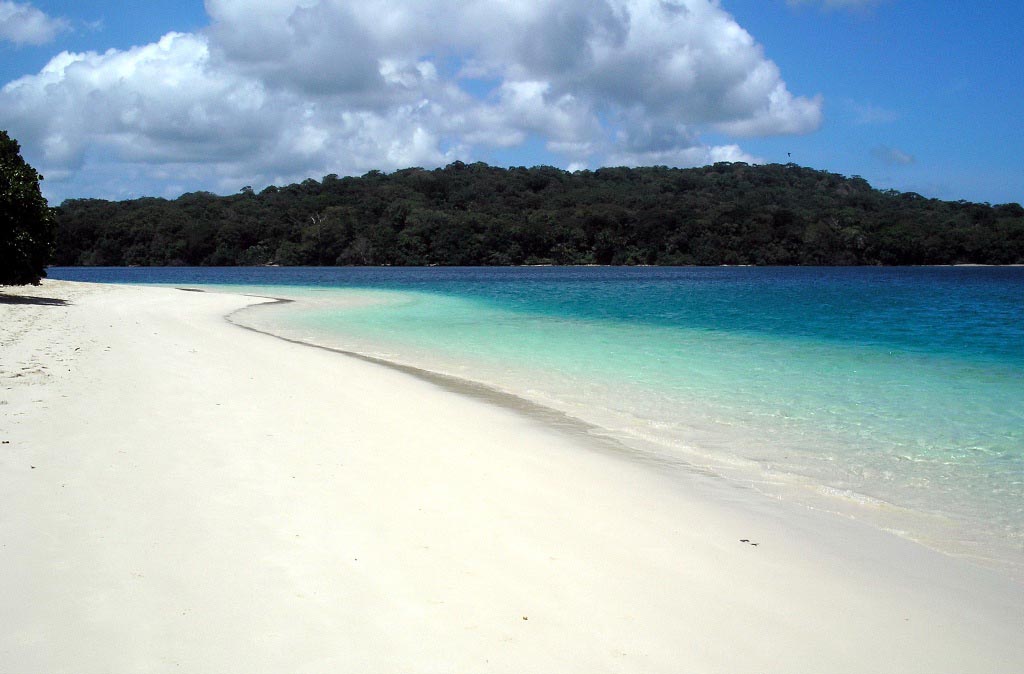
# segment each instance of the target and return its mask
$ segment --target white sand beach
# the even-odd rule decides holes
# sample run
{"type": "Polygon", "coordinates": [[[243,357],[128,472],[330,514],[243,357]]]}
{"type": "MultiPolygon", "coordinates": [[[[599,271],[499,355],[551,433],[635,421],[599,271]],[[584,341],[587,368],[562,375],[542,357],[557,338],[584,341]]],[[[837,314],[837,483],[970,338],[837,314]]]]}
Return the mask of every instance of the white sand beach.
{"type": "Polygon", "coordinates": [[[856,522],[773,499],[713,477],[660,470],[583,433],[548,426],[517,411],[451,392],[403,372],[239,328],[223,317],[261,298],[158,288],[46,281],[40,286],[0,290],[0,674],[274,673],[531,673],[910,674],[1008,674],[1024,670],[1024,585],[1000,574],[856,522]]]}

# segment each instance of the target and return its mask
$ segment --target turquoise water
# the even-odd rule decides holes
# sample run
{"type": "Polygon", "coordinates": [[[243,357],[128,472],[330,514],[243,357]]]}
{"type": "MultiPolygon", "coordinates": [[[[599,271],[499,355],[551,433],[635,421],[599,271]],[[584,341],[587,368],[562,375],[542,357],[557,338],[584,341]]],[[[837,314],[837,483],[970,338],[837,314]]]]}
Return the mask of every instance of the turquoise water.
{"type": "MultiPolygon", "coordinates": [[[[117,280],[234,285],[299,301],[245,311],[237,320],[269,332],[478,381],[575,416],[640,452],[735,480],[760,491],[864,519],[945,550],[1024,567],[1024,268],[836,269],[704,269],[540,268],[514,269],[96,270],[117,280]]],[[[64,279],[88,270],[56,270],[50,275],[64,279]]]]}

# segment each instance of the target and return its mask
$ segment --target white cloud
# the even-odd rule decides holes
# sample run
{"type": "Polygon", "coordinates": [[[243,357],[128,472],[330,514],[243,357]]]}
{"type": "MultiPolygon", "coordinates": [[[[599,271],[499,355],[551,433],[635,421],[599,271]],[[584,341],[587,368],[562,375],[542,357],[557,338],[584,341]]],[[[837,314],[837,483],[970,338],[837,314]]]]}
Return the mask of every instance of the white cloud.
{"type": "Polygon", "coordinates": [[[211,70],[206,40],[194,35],[169,33],[156,43],[125,51],[111,50],[103,54],[64,52],[53,58],[39,74],[14,80],[0,89],[0,111],[5,119],[16,120],[29,135],[42,142],[45,164],[77,167],[89,149],[113,154],[126,161],[148,163],[222,161],[246,152],[246,142],[266,135],[280,119],[267,114],[266,97],[260,84],[223,70],[211,70]]]}
{"type": "Polygon", "coordinates": [[[102,53],[59,54],[39,73],[11,82],[0,90],[0,113],[26,148],[36,148],[43,172],[73,181],[83,167],[124,165],[141,178],[176,185],[189,180],[223,190],[321,175],[444,164],[456,158],[470,160],[494,148],[513,148],[537,137],[567,165],[632,164],[691,165],[723,160],[757,161],[733,144],[710,146],[700,138],[708,130],[739,137],[813,132],[821,123],[821,99],[793,95],[758,43],[713,0],[482,0],[265,0],[255,12],[249,0],[206,0],[211,26],[200,34],[169,34],[154,44],[102,53]]]}
{"type": "Polygon", "coordinates": [[[70,24],[64,18],[53,18],[28,3],[13,2],[8,0],[0,0],[0,41],[8,41],[18,45],[41,45],[51,42],[62,32],[70,30],[70,24]]]}
{"type": "Polygon", "coordinates": [[[722,162],[743,162],[752,164],[765,163],[762,159],[746,153],[736,144],[720,146],[695,145],[690,147],[668,148],[639,153],[616,153],[609,156],[607,165],[632,167],[641,166],[698,166],[722,162]]]}

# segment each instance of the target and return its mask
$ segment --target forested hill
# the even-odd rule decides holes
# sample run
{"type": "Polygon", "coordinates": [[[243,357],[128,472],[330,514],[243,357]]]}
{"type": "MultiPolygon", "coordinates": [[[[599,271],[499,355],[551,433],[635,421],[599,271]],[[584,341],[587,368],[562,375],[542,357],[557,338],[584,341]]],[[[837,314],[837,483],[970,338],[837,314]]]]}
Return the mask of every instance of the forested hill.
{"type": "Polygon", "coordinates": [[[408,169],[389,174],[374,171],[357,178],[330,176],[257,193],[249,188],[226,198],[199,191],[171,200],[148,198],[117,202],[90,199],[68,200],[58,208],[57,265],[498,265],[539,264],[770,265],[1024,263],[1024,210],[1019,204],[993,205],[926,199],[917,194],[874,190],[866,181],[793,165],[718,164],[700,168],[608,168],[570,173],[551,167],[505,169],[457,162],[439,170],[408,169]]]}

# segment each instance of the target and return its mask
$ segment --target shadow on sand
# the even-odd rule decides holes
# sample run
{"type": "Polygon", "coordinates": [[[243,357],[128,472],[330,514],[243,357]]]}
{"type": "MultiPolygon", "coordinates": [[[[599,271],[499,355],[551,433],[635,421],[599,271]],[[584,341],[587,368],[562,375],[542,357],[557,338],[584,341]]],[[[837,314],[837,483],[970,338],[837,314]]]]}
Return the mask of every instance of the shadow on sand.
{"type": "Polygon", "coordinates": [[[30,305],[53,306],[67,306],[70,304],[67,300],[55,298],[34,296],[8,295],[0,292],[0,304],[15,304],[30,305]]]}

